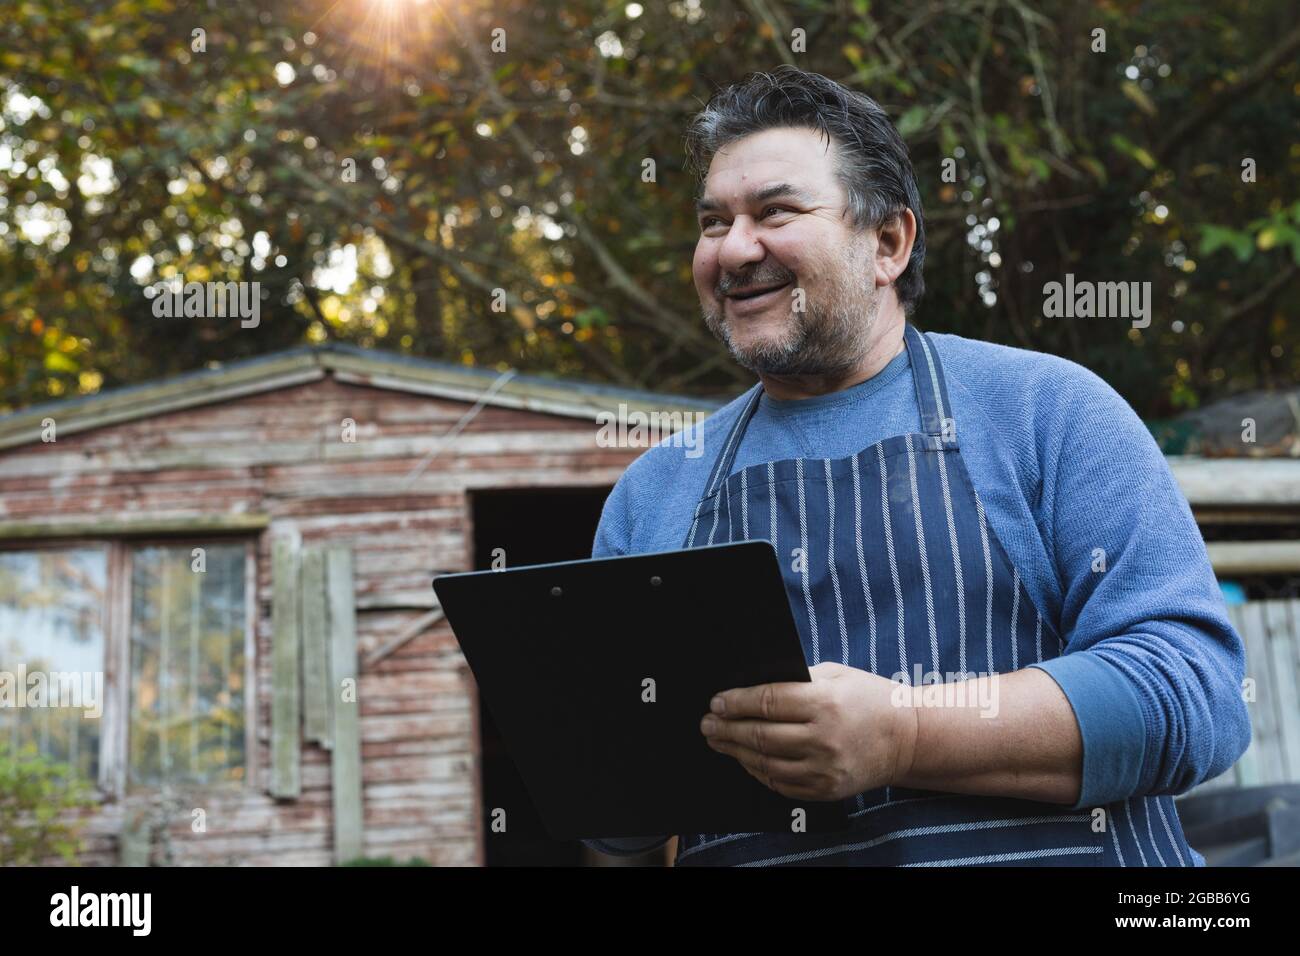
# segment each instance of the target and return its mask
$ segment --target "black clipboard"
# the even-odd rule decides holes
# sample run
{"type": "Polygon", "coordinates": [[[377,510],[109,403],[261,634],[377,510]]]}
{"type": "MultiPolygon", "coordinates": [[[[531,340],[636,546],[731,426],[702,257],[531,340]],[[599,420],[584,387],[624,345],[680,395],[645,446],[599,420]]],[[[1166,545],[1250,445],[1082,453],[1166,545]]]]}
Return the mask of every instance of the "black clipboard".
{"type": "Polygon", "coordinates": [[[782,796],[751,777],[735,759],[710,749],[698,727],[713,695],[720,690],[772,682],[808,682],[810,678],[773,546],[765,539],[697,548],[437,576],[432,586],[549,835],[557,839],[653,836],[689,833],[790,831],[799,818],[810,832],[841,829],[849,825],[843,802],[796,801],[782,796]]]}

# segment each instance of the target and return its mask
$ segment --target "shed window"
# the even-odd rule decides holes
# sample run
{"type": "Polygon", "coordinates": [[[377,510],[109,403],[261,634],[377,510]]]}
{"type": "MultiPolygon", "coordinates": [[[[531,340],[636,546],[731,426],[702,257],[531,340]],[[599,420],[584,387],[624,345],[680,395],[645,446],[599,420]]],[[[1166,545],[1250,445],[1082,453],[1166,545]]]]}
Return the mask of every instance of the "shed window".
{"type": "Polygon", "coordinates": [[[156,546],[135,549],[131,563],[129,784],[133,787],[165,784],[199,784],[242,780],[244,765],[244,661],[245,627],[244,546],[222,545],[198,549],[156,546]]]}
{"type": "Polygon", "coordinates": [[[107,549],[101,546],[33,551],[0,552],[0,738],[14,753],[31,745],[50,759],[67,763],[90,781],[98,776],[102,713],[105,703],[103,672],[105,640],[104,620],[107,592],[107,549]]]}
{"type": "Polygon", "coordinates": [[[110,795],[160,787],[248,782],[252,700],[248,690],[252,675],[250,579],[256,554],[253,541],[223,538],[212,541],[144,541],[114,540],[0,547],[0,745],[13,752],[32,747],[48,759],[70,765],[78,775],[110,795]]]}

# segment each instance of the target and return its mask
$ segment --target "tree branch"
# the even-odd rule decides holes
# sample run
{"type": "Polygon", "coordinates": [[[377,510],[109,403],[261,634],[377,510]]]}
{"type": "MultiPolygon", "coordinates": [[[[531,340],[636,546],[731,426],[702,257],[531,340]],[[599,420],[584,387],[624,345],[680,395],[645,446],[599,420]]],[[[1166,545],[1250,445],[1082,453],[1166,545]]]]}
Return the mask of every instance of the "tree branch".
{"type": "Polygon", "coordinates": [[[1226,86],[1215,94],[1201,107],[1176,124],[1156,149],[1156,157],[1162,164],[1167,164],[1179,147],[1201,127],[1215,118],[1220,112],[1233,106],[1265,81],[1278,66],[1291,61],[1300,47],[1300,25],[1292,29],[1286,36],[1253,67],[1245,72],[1237,82],[1226,86]]]}

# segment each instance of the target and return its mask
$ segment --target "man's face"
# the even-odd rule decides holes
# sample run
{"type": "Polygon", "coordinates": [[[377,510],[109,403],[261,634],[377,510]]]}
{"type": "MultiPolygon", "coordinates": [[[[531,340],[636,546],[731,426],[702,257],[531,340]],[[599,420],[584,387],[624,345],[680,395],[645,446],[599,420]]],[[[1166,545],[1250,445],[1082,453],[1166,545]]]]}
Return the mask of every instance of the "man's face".
{"type": "Polygon", "coordinates": [[[821,133],[803,128],[774,128],[739,139],[715,155],[708,171],[698,218],[701,230],[693,261],[694,280],[706,325],[729,349],[739,364],[754,371],[780,375],[812,375],[834,373],[853,366],[866,351],[869,333],[881,300],[875,284],[875,232],[854,230],[849,219],[846,191],[833,174],[832,151],[821,133]],[[744,293],[771,289],[769,293],[746,299],[744,293]]]}

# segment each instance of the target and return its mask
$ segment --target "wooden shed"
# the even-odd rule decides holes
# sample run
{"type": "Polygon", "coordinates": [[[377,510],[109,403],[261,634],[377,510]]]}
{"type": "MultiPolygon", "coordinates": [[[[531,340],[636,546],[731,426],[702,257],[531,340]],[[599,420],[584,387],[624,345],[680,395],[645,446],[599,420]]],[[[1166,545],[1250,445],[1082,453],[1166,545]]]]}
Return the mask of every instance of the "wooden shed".
{"type": "Polygon", "coordinates": [[[31,744],[97,782],[98,804],[85,825],[82,863],[326,865],[361,858],[420,859],[436,865],[580,861],[583,849],[547,842],[476,693],[473,680],[430,587],[435,572],[462,570],[587,557],[607,490],[643,448],[600,441],[598,414],[661,413],[664,423],[717,406],[691,400],[330,346],[300,349],[22,411],[0,419],[0,669],[102,675],[99,714],[71,706],[0,710],[0,741],[31,744]],[[511,840],[485,840],[484,805],[523,808],[509,817],[511,840]]]}
{"type": "MultiPolygon", "coordinates": [[[[0,709],[0,743],[30,743],[96,782],[97,803],[86,819],[83,863],[324,865],[363,858],[419,859],[438,865],[583,862],[581,846],[547,841],[429,585],[435,573],[587,557],[605,495],[643,445],[600,441],[598,415],[661,414],[668,418],[708,414],[718,406],[700,400],[476,369],[336,345],[299,349],[0,417],[0,669],[101,675],[98,715],[81,706],[0,709]],[[495,807],[509,807],[508,836],[485,829],[495,807]]],[[[1170,463],[1202,526],[1217,573],[1239,593],[1231,613],[1246,637],[1257,688],[1253,750],[1214,786],[1300,780],[1300,460],[1220,460],[1176,456],[1170,463]]]]}

